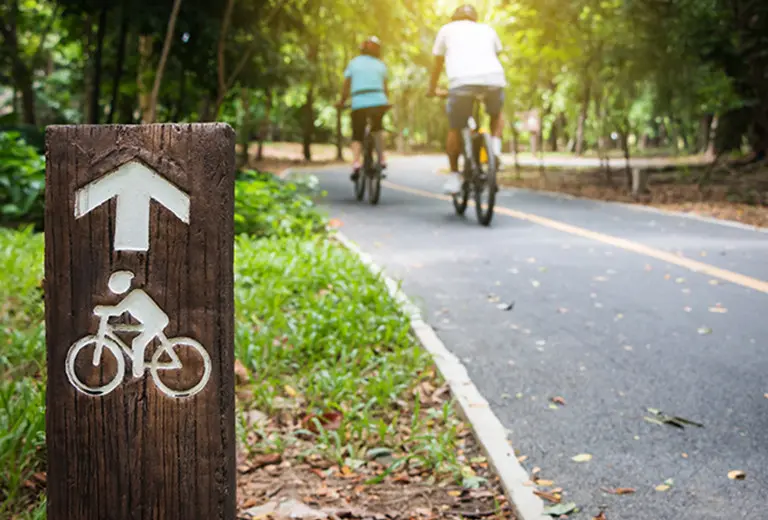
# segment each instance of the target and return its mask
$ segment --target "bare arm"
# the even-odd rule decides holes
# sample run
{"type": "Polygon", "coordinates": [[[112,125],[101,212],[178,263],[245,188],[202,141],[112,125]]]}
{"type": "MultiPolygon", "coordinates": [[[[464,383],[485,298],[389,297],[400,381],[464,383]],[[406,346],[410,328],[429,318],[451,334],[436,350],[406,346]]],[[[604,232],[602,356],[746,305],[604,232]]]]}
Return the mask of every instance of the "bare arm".
{"type": "Polygon", "coordinates": [[[444,65],[445,58],[442,56],[435,56],[435,59],[430,79],[429,89],[428,91],[429,95],[435,95],[437,88],[437,84],[444,65]]]}
{"type": "Polygon", "coordinates": [[[385,94],[389,99],[389,94],[388,81],[386,78],[384,81],[384,90],[385,94]]]}
{"type": "Polygon", "coordinates": [[[342,90],[341,98],[337,104],[338,107],[343,107],[346,101],[349,97],[351,89],[351,78],[345,78],[342,90]]]}

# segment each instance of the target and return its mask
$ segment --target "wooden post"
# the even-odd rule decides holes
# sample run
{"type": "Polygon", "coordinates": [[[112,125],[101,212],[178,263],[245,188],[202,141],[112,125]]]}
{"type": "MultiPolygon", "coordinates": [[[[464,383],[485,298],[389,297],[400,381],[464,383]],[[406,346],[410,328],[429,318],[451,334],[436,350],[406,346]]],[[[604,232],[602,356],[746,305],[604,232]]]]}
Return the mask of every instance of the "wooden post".
{"type": "Polygon", "coordinates": [[[45,233],[45,289],[48,374],[47,401],[48,520],[233,520],[235,516],[235,468],[233,266],[234,131],[224,124],[188,125],[167,124],[139,126],[54,126],[47,129],[47,163],[45,233]]]}

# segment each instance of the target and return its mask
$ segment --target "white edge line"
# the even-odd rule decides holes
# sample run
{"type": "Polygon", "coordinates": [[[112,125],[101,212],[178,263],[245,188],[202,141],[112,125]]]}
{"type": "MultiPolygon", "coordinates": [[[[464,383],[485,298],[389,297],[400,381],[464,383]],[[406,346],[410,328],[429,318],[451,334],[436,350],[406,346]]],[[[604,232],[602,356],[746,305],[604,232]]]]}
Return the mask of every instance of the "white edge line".
{"type": "Polygon", "coordinates": [[[397,282],[384,274],[383,270],[370,257],[340,231],[336,229],[332,237],[360,258],[372,273],[381,277],[385,282],[390,295],[399,305],[403,313],[410,318],[412,331],[423,347],[432,357],[460,407],[460,411],[470,424],[477,439],[487,456],[500,481],[509,501],[519,520],[551,520],[550,516],[544,514],[544,505],[542,500],[533,493],[534,487],[525,486],[524,483],[530,481],[529,475],[518,461],[513,448],[507,440],[507,431],[470,378],[466,369],[459,359],[447,349],[434,330],[423,319],[420,311],[400,288],[397,282]]]}

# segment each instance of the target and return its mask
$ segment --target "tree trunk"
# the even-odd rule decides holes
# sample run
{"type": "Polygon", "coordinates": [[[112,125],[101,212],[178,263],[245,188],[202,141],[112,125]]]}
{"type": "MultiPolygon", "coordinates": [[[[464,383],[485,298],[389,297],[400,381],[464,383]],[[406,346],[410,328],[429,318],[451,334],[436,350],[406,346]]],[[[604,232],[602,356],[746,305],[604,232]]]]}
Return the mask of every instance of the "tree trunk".
{"type": "Polygon", "coordinates": [[[119,102],[121,81],[124,70],[127,38],[128,36],[129,17],[127,11],[127,2],[124,0],[122,4],[121,13],[121,22],[119,36],[119,40],[112,89],[110,107],[106,122],[111,124],[114,120],[115,115],[119,102]]]}
{"type": "Polygon", "coordinates": [[[578,117],[576,141],[575,146],[575,151],[576,155],[581,156],[584,151],[584,144],[585,128],[591,97],[591,83],[587,80],[584,90],[581,109],[578,117]]]}
{"type": "Polygon", "coordinates": [[[241,155],[241,167],[248,168],[249,166],[249,150],[251,125],[250,104],[250,91],[246,88],[241,88],[241,99],[243,107],[243,116],[240,129],[242,150],[241,155]]]}
{"type": "Polygon", "coordinates": [[[343,160],[343,154],[342,131],[342,109],[337,107],[336,114],[336,138],[337,158],[338,162],[343,160]]]}
{"type": "Polygon", "coordinates": [[[514,161],[516,176],[518,180],[521,178],[521,173],[519,161],[519,133],[517,128],[513,121],[511,125],[512,135],[512,140],[514,157],[514,161]]]}
{"type": "Polygon", "coordinates": [[[271,89],[268,88],[265,93],[266,94],[265,111],[259,134],[259,139],[257,156],[257,160],[259,161],[263,160],[263,143],[268,137],[269,130],[271,126],[272,93],[271,89]]]}
{"type": "Polygon", "coordinates": [[[314,131],[314,112],[313,108],[314,102],[314,83],[311,83],[308,88],[305,103],[302,110],[303,112],[303,154],[306,161],[311,161],[311,147],[314,131]]]}
{"type": "Polygon", "coordinates": [[[106,31],[108,8],[108,0],[102,0],[102,5],[99,16],[97,29],[96,44],[93,61],[93,78],[91,87],[90,104],[89,114],[90,118],[89,123],[94,124],[98,124],[100,119],[101,76],[102,70],[102,60],[104,40],[106,31]]]}
{"type": "Polygon", "coordinates": [[[169,19],[163,48],[158,66],[155,75],[154,83],[151,95],[148,113],[150,119],[146,122],[153,123],[156,121],[157,111],[157,104],[162,78],[166,65],[174,35],[175,26],[182,0],[174,0],[173,7],[169,19]]]}
{"type": "Polygon", "coordinates": [[[713,114],[708,114],[701,117],[699,121],[699,125],[698,140],[696,150],[697,153],[705,153],[709,146],[711,133],[711,128],[714,117],[713,114]]]}
{"type": "Polygon", "coordinates": [[[138,44],[139,48],[139,63],[137,69],[137,82],[140,114],[141,113],[141,122],[147,123],[151,122],[152,117],[151,106],[151,91],[149,87],[149,83],[151,76],[151,61],[153,46],[152,36],[143,34],[139,36],[138,44]]]}
{"type": "Polygon", "coordinates": [[[621,145],[625,161],[625,171],[627,182],[627,189],[631,191],[633,184],[633,177],[630,164],[630,158],[629,137],[631,130],[629,121],[625,118],[622,128],[620,130],[621,145]]]}
{"type": "MultiPolygon", "coordinates": [[[[3,42],[12,61],[13,91],[21,93],[21,100],[23,123],[31,125],[36,125],[35,97],[33,81],[33,72],[24,61],[20,53],[18,42],[17,24],[18,14],[18,0],[11,0],[7,21],[0,22],[0,31],[3,37],[3,42]]],[[[14,107],[17,105],[14,98],[14,107]]]]}

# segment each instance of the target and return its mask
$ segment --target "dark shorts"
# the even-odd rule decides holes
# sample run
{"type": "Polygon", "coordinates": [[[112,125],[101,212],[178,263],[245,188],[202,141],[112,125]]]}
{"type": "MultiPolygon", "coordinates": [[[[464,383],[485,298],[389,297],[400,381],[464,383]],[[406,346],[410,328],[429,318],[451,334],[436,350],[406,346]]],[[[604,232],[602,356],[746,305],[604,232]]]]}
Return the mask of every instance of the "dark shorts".
{"type": "Polygon", "coordinates": [[[503,107],[504,97],[504,90],[500,87],[478,86],[463,86],[449,90],[446,109],[449,120],[450,128],[456,130],[460,130],[466,127],[469,117],[472,116],[474,99],[477,95],[481,96],[485,105],[485,109],[489,116],[495,117],[501,113],[503,107]]]}
{"type": "Polygon", "coordinates": [[[353,141],[362,142],[364,138],[367,121],[370,120],[372,132],[377,132],[383,130],[383,118],[389,108],[388,106],[380,106],[353,110],[351,114],[353,141]]]}

